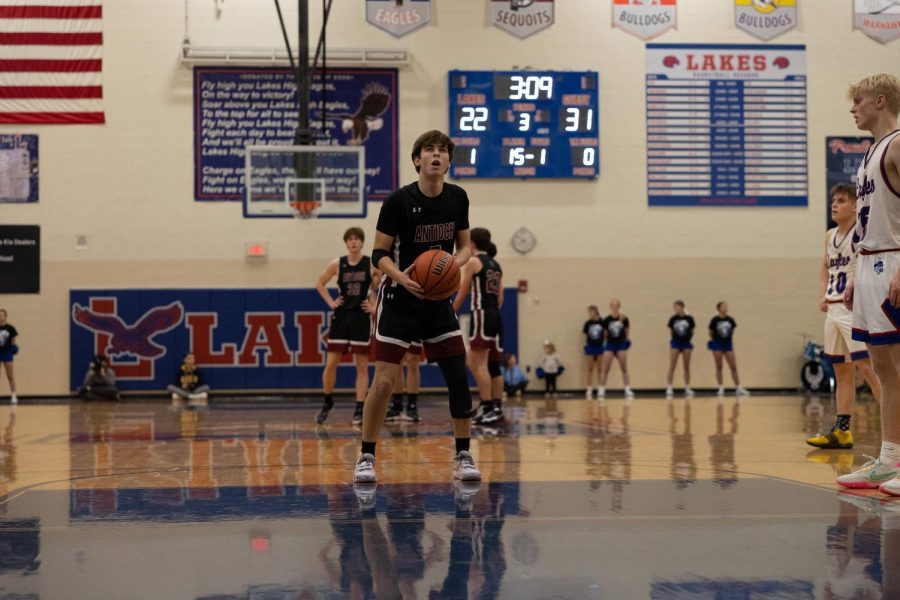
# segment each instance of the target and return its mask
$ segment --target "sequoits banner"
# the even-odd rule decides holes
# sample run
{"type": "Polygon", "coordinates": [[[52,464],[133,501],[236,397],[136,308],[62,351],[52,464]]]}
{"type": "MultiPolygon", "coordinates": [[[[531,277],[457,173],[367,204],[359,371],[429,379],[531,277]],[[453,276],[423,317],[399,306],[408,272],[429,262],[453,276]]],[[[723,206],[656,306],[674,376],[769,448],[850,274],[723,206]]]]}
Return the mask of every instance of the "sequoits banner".
{"type": "Polygon", "coordinates": [[[367,22],[397,37],[405,35],[429,23],[431,19],[432,0],[366,0],[366,16],[367,22]]]}
{"type": "Polygon", "coordinates": [[[555,0],[491,0],[490,6],[492,23],[498,27],[521,38],[527,37],[552,25],[555,19],[555,0]]]}
{"type": "Polygon", "coordinates": [[[734,18],[736,27],[760,39],[768,41],[794,28],[797,23],[797,0],[735,0],[734,18]]]}
{"type": "MultiPolygon", "coordinates": [[[[74,390],[80,386],[91,358],[98,353],[108,355],[120,388],[127,390],[163,390],[170,384],[184,354],[193,351],[206,380],[214,390],[233,389],[303,389],[320,388],[325,358],[325,338],[331,314],[316,289],[234,289],[70,290],[70,387],[74,390]]],[[[517,289],[509,288],[504,291],[503,315],[506,351],[517,353],[517,289]]],[[[422,385],[426,387],[445,387],[436,365],[422,367],[422,385]]],[[[350,388],[355,368],[350,357],[338,369],[338,388],[350,388]]]]}
{"type": "Polygon", "coordinates": [[[855,28],[862,30],[866,35],[882,43],[888,43],[900,37],[900,0],[854,0],[854,24],[855,28]]]}
{"type": "Polygon", "coordinates": [[[828,136],[826,140],[826,219],[829,228],[837,225],[830,218],[831,197],[830,190],[839,183],[850,183],[855,185],[858,168],[866,153],[873,142],[872,137],[828,136]]]}
{"type": "Polygon", "coordinates": [[[631,34],[644,40],[654,38],[667,30],[676,26],[677,16],[677,9],[676,0],[613,0],[613,26],[618,27],[631,34]]]}

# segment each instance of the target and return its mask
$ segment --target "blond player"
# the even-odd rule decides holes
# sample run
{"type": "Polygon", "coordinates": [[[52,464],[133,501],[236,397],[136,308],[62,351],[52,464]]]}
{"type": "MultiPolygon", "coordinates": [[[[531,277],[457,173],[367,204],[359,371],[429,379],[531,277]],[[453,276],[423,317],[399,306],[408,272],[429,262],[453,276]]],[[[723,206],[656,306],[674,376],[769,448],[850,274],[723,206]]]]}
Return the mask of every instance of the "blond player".
{"type": "Polygon", "coordinates": [[[857,254],[851,240],[856,219],[856,191],[854,185],[842,183],[832,187],[831,216],[838,226],[827,231],[825,238],[825,250],[820,279],[820,310],[825,313],[825,359],[832,363],[837,381],[836,400],[837,408],[836,421],[830,432],[807,439],[809,445],[824,449],[845,449],[853,447],[853,437],[850,429],[852,409],[856,392],[855,364],[869,384],[876,398],[880,398],[880,385],[871,366],[865,344],[852,339],[853,314],[843,304],[844,292],[849,280],[853,278],[857,258],[857,254]]]}
{"type": "Polygon", "coordinates": [[[853,310],[853,339],[866,342],[876,375],[882,386],[882,444],[879,457],[870,461],[857,471],[838,478],[839,485],[854,488],[877,488],[887,494],[900,496],[900,357],[900,132],[897,121],[900,110],[900,79],[893,75],[877,74],[866,78],[850,87],[848,94],[852,102],[851,112],[858,128],[870,132],[875,140],[863,159],[857,174],[857,219],[853,241],[859,253],[854,278],[849,282],[845,291],[845,305],[853,310]]]}

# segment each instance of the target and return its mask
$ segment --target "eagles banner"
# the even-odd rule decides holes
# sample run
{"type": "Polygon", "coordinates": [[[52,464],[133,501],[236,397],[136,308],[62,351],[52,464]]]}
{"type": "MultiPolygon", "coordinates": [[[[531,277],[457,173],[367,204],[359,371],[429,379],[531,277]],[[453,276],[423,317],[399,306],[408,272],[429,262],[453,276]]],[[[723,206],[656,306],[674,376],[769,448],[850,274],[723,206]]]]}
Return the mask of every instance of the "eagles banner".
{"type": "Polygon", "coordinates": [[[855,28],[862,30],[866,35],[882,43],[888,43],[900,37],[900,0],[854,0],[854,24],[855,28]]]}
{"type": "Polygon", "coordinates": [[[494,25],[520,38],[525,38],[552,25],[555,19],[555,14],[554,10],[555,0],[491,0],[491,20],[494,25]]]}
{"type": "Polygon", "coordinates": [[[735,0],[734,18],[736,27],[762,40],[768,41],[794,28],[797,23],[797,0],[735,0]]]}
{"type": "Polygon", "coordinates": [[[397,37],[401,37],[429,23],[431,19],[432,0],[366,0],[366,16],[367,22],[397,37]]]}
{"type": "Polygon", "coordinates": [[[652,3],[645,0],[613,0],[613,25],[643,40],[649,40],[676,26],[677,9],[676,0],[658,0],[652,3]]]}

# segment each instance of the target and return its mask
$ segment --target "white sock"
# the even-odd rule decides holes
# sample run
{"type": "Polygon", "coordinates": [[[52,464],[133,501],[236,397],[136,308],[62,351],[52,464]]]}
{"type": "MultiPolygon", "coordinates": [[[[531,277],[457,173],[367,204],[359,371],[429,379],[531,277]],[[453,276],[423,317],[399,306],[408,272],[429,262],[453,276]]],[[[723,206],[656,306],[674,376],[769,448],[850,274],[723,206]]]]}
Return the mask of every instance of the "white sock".
{"type": "Polygon", "coordinates": [[[882,463],[892,466],[900,466],[900,444],[883,441],[879,458],[882,463]]]}

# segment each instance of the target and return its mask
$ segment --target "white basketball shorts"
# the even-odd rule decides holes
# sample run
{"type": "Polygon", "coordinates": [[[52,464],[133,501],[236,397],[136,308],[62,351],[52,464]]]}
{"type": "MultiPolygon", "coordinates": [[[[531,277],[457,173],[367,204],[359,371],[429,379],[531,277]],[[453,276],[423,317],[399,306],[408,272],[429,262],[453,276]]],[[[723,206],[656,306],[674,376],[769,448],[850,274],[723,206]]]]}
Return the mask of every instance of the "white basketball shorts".
{"type": "Polygon", "coordinates": [[[868,358],[868,353],[864,343],[852,339],[853,319],[853,313],[840,303],[833,303],[828,305],[824,326],[825,338],[825,359],[832,363],[840,363],[868,358]]]}
{"type": "Polygon", "coordinates": [[[900,252],[893,251],[867,255],[860,253],[856,269],[853,310],[853,339],[873,345],[880,345],[900,343],[900,308],[891,306],[888,297],[891,280],[900,268],[900,252]]]}

